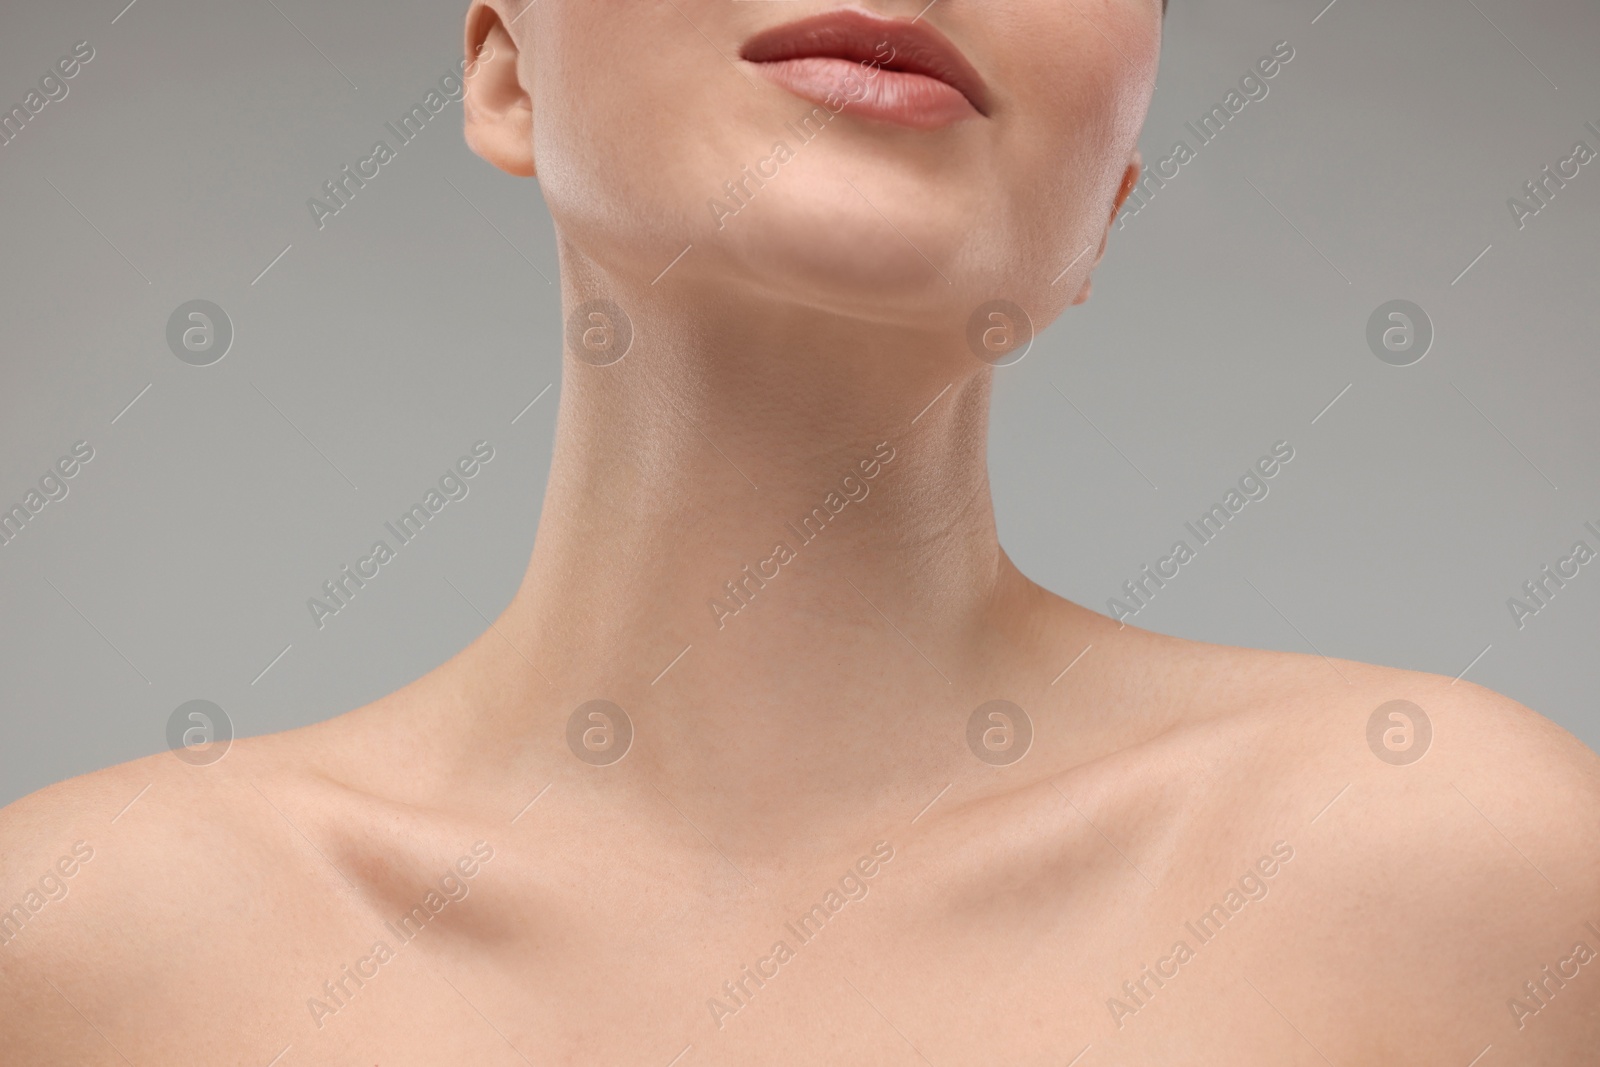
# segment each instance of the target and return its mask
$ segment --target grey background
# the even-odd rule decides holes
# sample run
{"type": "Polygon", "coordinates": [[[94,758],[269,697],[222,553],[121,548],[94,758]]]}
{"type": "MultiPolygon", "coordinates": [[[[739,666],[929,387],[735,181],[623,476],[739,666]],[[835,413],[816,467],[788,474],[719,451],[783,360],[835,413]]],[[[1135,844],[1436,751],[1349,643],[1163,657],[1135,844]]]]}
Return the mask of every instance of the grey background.
{"type": "MultiPolygon", "coordinates": [[[[6,308],[0,407],[0,506],[8,508],[81,438],[97,456],[0,556],[0,803],[71,776],[162,749],[168,714],[190,698],[217,701],[245,735],[299,726],[352,709],[421,675],[471,640],[511,598],[532,547],[559,390],[560,322],[551,227],[533,184],[506,177],[465,150],[455,107],[440,116],[319,233],[304,202],[376,140],[456,62],[465,3],[144,0],[7,5],[0,17],[0,103],[15,104],[76,41],[89,40],[97,55],[0,155],[0,286],[6,308]],[[497,450],[470,490],[319,633],[304,604],[481,437],[497,450]],[[176,360],[164,340],[169,313],[195,297],[226,308],[237,336],[224,360],[200,369],[176,360]]],[[[1505,692],[1598,745],[1600,562],[1589,567],[1519,632],[1505,601],[1599,522],[1596,359],[1600,160],[1518,232],[1505,201],[1600,125],[1600,9],[1587,0],[1175,1],[1145,150],[1155,160],[1281,39],[1297,51],[1270,88],[1115,235],[1091,302],[1049,330],[1022,364],[998,372],[991,466],[1003,540],[1021,568],[1056,591],[1098,609],[1281,438],[1298,453],[1272,486],[1136,618],[1141,626],[1203,640],[1329,654],[1468,678],[1505,692]],[[1431,354],[1408,369],[1380,363],[1364,340],[1369,315],[1395,297],[1420,303],[1438,331],[1431,354]]]]}

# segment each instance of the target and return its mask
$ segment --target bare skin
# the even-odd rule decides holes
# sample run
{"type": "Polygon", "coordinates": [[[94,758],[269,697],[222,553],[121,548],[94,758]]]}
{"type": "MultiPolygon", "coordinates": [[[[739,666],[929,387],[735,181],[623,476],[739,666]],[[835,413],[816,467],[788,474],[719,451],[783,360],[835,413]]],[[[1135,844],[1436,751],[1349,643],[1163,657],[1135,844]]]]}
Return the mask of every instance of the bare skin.
{"type": "MultiPolygon", "coordinates": [[[[943,4],[933,12],[995,91],[994,115],[936,132],[889,130],[842,116],[786,184],[763,191],[725,244],[698,207],[729,163],[758,157],[768,130],[739,123],[795,104],[693,42],[735,55],[741,34],[793,14],[708,0],[630,9],[593,4],[476,4],[467,18],[468,55],[488,56],[468,89],[468,143],[509,173],[538,174],[560,234],[566,306],[601,296],[627,309],[637,336],[626,358],[605,368],[569,358],[541,528],[522,586],[488,631],[451,661],[376,703],[311,728],[237,742],[218,763],[193,767],[165,753],[53,786],[0,812],[0,906],[37,897],[0,949],[0,1040],[9,1064],[1011,1064],[1469,1064],[1592,1065],[1600,1025],[1600,760],[1549,721],[1470,683],[1316,657],[1199,645],[1124,626],[1051,595],[1018,573],[998,546],[983,454],[991,373],[964,344],[967,312],[1002,287],[1041,321],[1088,295],[1094,256],[1049,283],[1076,250],[1101,242],[1128,187],[1160,29],[1154,1],[943,4]],[[710,607],[849,474],[864,488],[733,612],[710,607]],[[1000,698],[1023,708],[1034,737],[1014,763],[986,763],[967,742],[973,710],[1000,698]],[[1368,739],[1373,711],[1397,699],[1424,709],[1432,732],[1414,763],[1387,762],[1368,739]],[[598,698],[625,709],[634,737],[615,763],[567,740],[574,710],[598,698]],[[646,97],[692,117],[720,107],[716,129],[632,117],[646,97]],[[699,254],[656,276],[690,242],[699,254]]],[[[910,19],[922,4],[882,4],[879,13],[910,19]]]]}

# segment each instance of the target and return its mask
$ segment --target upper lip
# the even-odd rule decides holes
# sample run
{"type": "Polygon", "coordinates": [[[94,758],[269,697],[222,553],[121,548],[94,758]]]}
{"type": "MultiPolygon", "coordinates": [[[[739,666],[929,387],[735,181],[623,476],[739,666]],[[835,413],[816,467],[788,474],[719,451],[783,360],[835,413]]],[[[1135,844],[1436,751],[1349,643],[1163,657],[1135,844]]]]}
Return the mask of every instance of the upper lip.
{"type": "Polygon", "coordinates": [[[836,58],[878,66],[886,70],[921,74],[943,82],[961,92],[980,114],[989,115],[988,87],[969,61],[945,35],[926,22],[884,18],[856,9],[843,9],[805,18],[757,33],[741,47],[740,57],[754,63],[816,57],[836,58]],[[885,43],[892,51],[886,61],[879,51],[885,43]]]}

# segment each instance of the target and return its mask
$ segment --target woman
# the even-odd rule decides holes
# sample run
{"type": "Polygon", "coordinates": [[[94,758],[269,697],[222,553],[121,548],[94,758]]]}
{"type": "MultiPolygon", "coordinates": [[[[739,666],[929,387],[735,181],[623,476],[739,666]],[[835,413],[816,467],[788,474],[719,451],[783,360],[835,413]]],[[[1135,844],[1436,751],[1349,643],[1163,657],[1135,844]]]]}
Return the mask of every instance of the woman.
{"type": "Polygon", "coordinates": [[[483,158],[510,173],[537,177],[560,239],[568,356],[553,469],[527,578],[503,616],[455,659],[387,698],[316,727],[241,742],[209,766],[158,756],[51,787],[0,815],[6,915],[0,1038],[10,1064],[273,1064],[1491,1064],[1592,1065],[1600,1040],[1600,778],[1594,756],[1548,721],[1469,683],[1343,662],[1196,644],[1127,627],[1051,595],[1019,574],[998,546],[983,458],[990,377],[1067,305],[1085,301],[1114,216],[1141,172],[1135,145],[1154,82],[1163,13],[1157,0],[871,0],[867,4],[475,0],[467,17],[466,139],[483,158]]]}

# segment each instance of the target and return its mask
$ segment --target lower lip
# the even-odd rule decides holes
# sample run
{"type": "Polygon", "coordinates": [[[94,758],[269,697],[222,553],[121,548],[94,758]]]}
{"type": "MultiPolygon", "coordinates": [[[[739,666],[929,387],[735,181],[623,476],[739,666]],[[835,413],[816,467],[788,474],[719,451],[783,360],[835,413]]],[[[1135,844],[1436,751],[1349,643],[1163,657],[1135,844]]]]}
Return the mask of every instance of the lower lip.
{"type": "Polygon", "coordinates": [[[811,57],[753,64],[768,78],[796,95],[835,110],[843,101],[843,111],[854,115],[918,129],[938,129],[969,118],[979,117],[979,113],[961,92],[943,81],[921,74],[867,67],[860,63],[839,58],[811,57]]]}

